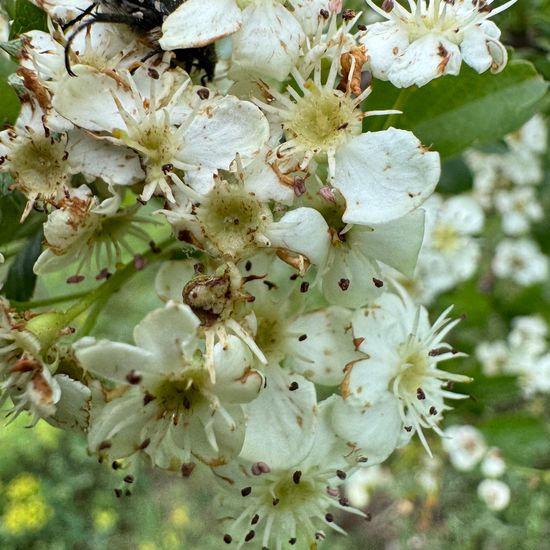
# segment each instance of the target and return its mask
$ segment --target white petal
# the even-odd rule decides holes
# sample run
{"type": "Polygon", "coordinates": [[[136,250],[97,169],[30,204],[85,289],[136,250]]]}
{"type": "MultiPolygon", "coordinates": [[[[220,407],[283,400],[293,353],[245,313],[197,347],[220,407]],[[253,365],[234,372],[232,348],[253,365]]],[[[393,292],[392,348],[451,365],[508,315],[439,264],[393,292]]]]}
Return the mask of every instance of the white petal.
{"type": "Polygon", "coordinates": [[[165,261],[161,266],[157,273],[155,280],[155,290],[160,299],[164,302],[171,300],[176,302],[183,303],[182,291],[184,287],[196,274],[193,265],[195,261],[165,261]]]}
{"type": "Polygon", "coordinates": [[[242,19],[241,12],[234,0],[192,0],[187,0],[166,18],[162,26],[162,36],[158,43],[165,50],[171,50],[183,48],[193,48],[207,45],[235,32],[240,28],[242,19]]]}
{"type": "Polygon", "coordinates": [[[61,396],[56,405],[56,411],[54,415],[47,418],[47,421],[54,426],[67,430],[74,430],[85,431],[88,427],[91,392],[88,387],[64,374],[54,376],[61,390],[61,396]]]}
{"type": "Polygon", "coordinates": [[[128,148],[114,145],[108,141],[95,139],[81,131],[75,130],[70,133],[70,150],[68,160],[71,167],[76,172],[80,172],[86,177],[92,179],[99,177],[109,184],[118,185],[130,185],[144,180],[145,175],[141,167],[139,156],[128,148]]]}
{"type": "Polygon", "coordinates": [[[258,74],[280,80],[284,80],[298,59],[300,48],[305,36],[301,27],[291,13],[278,2],[271,0],[266,0],[259,3],[250,3],[243,13],[243,22],[241,30],[232,37],[233,41],[232,65],[230,73],[236,81],[239,74],[249,78],[251,74],[258,74]]]}
{"type": "Polygon", "coordinates": [[[409,213],[423,202],[433,191],[439,179],[440,173],[439,153],[426,151],[416,137],[410,132],[393,128],[380,132],[367,132],[351,140],[337,151],[335,175],[333,185],[339,189],[346,201],[346,210],[343,217],[343,222],[360,224],[385,223],[409,213]]]}
{"type": "Polygon", "coordinates": [[[285,214],[278,222],[271,224],[265,235],[271,240],[272,246],[286,249],[306,256],[313,264],[321,266],[325,263],[330,243],[327,224],[321,214],[312,208],[300,207],[285,214]]]}
{"type": "MultiPolygon", "coordinates": [[[[62,80],[52,85],[54,92],[52,104],[56,111],[76,125],[88,130],[95,131],[105,130],[109,132],[116,128],[127,128],[113,99],[112,94],[117,96],[127,110],[135,103],[127,85],[120,79],[115,79],[88,66],[80,65],[73,65],[72,70],[78,77],[72,77],[66,74],[62,80]]],[[[129,113],[137,118],[138,116],[135,110],[129,113]]]]}
{"type": "Polygon", "coordinates": [[[412,277],[413,275],[424,234],[424,213],[423,209],[418,209],[402,217],[385,224],[372,225],[371,227],[355,226],[348,232],[349,247],[361,250],[367,255],[396,269],[408,277],[412,277]]]}
{"type": "Polygon", "coordinates": [[[264,383],[264,378],[261,373],[253,368],[255,361],[249,347],[236,336],[230,335],[225,346],[219,341],[214,348],[214,362],[216,373],[216,383],[212,390],[222,401],[233,403],[246,403],[257,397],[264,383]]]}
{"type": "Polygon", "coordinates": [[[159,369],[166,368],[175,368],[180,364],[182,351],[189,357],[197,347],[197,329],[200,324],[199,320],[188,306],[174,302],[168,302],[165,308],[155,310],[149,313],[134,329],[134,338],[135,342],[153,355],[159,364],[159,369]]]}
{"type": "Polygon", "coordinates": [[[385,399],[378,404],[367,409],[359,409],[350,406],[343,400],[337,401],[334,405],[332,423],[337,434],[351,444],[357,446],[368,459],[368,465],[377,464],[385,460],[396,448],[402,428],[402,423],[398,411],[397,400],[388,393],[385,399]]]}
{"type": "Polygon", "coordinates": [[[388,73],[391,67],[398,57],[402,55],[405,50],[409,45],[408,33],[400,27],[392,22],[375,23],[368,26],[368,29],[364,37],[360,39],[360,43],[366,47],[366,53],[368,56],[367,66],[372,72],[374,77],[383,80],[388,80],[388,73]]]}
{"type": "Polygon", "coordinates": [[[384,289],[376,286],[374,279],[379,279],[380,275],[379,267],[376,261],[357,250],[347,245],[333,250],[332,262],[328,270],[323,274],[322,283],[323,294],[330,303],[352,308],[356,308],[365,305],[380,295],[384,289]]]}
{"type": "Polygon", "coordinates": [[[441,35],[430,33],[411,43],[402,54],[391,66],[388,72],[388,80],[397,87],[408,87],[413,85],[422,86],[434,79],[443,75],[456,75],[460,72],[461,58],[459,47],[445,38],[441,35]]]}
{"type": "Polygon", "coordinates": [[[341,307],[330,307],[318,311],[310,312],[299,317],[290,324],[287,330],[293,333],[293,337],[287,339],[287,360],[284,366],[301,374],[316,383],[327,385],[338,385],[344,377],[344,368],[346,364],[363,356],[356,351],[353,342],[353,335],[349,329],[351,317],[349,310],[341,307]],[[303,339],[304,334],[307,338],[303,339]]]}
{"type": "Polygon", "coordinates": [[[130,371],[145,371],[149,372],[153,369],[154,357],[151,353],[141,348],[124,343],[112,342],[105,340],[98,341],[92,340],[86,345],[75,345],[75,354],[83,369],[103,378],[114,381],[124,383],[128,383],[126,376],[130,371]]]}
{"type": "Polygon", "coordinates": [[[280,468],[286,469],[299,462],[309,453],[314,441],[316,421],[316,398],[314,384],[298,375],[290,376],[278,366],[273,366],[266,369],[267,386],[255,400],[245,406],[248,418],[245,440],[240,456],[252,462],[263,461],[273,469],[280,468]],[[295,380],[300,387],[294,391],[290,391],[288,385],[295,380]]]}
{"type": "Polygon", "coordinates": [[[257,155],[269,136],[269,125],[264,115],[252,102],[242,101],[232,96],[227,96],[222,99],[208,103],[197,113],[183,137],[184,143],[178,155],[178,159],[192,165],[201,165],[204,172],[211,174],[218,169],[228,169],[238,153],[244,159],[252,158],[257,155]]]}

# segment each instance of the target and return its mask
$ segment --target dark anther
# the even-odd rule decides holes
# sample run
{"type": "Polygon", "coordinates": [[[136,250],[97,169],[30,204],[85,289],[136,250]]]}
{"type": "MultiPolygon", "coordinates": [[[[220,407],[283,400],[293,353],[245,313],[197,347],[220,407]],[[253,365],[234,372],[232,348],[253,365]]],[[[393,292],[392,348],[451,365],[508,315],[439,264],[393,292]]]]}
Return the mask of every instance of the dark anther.
{"type": "Polygon", "coordinates": [[[300,288],[300,292],[304,293],[308,291],[309,287],[309,283],[304,281],[304,282],[301,283],[300,288]]]}
{"type": "Polygon", "coordinates": [[[249,259],[245,264],[245,269],[246,271],[250,271],[252,267],[252,263],[249,259]]]}
{"type": "Polygon", "coordinates": [[[405,426],[404,428],[407,432],[411,432],[412,430],[412,426],[405,426]]]}
{"type": "Polygon", "coordinates": [[[345,9],[342,15],[344,21],[348,21],[354,18],[356,15],[355,11],[350,9],[345,9]]]}
{"type": "Polygon", "coordinates": [[[319,541],[320,541],[325,539],[325,534],[321,532],[316,532],[315,535],[315,539],[319,541]]]}
{"type": "Polygon", "coordinates": [[[350,285],[350,283],[349,279],[343,278],[338,281],[338,284],[342,291],[346,291],[349,287],[350,285]]]}
{"type": "Polygon", "coordinates": [[[258,514],[255,514],[252,519],[251,521],[251,525],[253,525],[257,524],[260,518],[258,514]]]}
{"type": "Polygon", "coordinates": [[[293,273],[290,277],[290,281],[291,280],[293,281],[297,279],[299,275],[296,272],[294,275],[293,273]]]}
{"type": "Polygon", "coordinates": [[[341,470],[336,470],[336,474],[338,478],[342,480],[346,479],[347,476],[345,472],[341,470]]]}
{"type": "Polygon", "coordinates": [[[384,283],[382,280],[376,278],[372,278],[373,282],[376,287],[379,288],[383,287],[384,283]]]}
{"type": "Polygon", "coordinates": [[[134,264],[135,268],[139,271],[144,269],[148,263],[146,258],[138,254],[134,256],[134,264]]]}
{"type": "Polygon", "coordinates": [[[269,289],[267,290],[271,290],[278,287],[277,286],[275,283],[274,283],[268,280],[263,280],[263,284],[269,289]]]}
{"type": "Polygon", "coordinates": [[[295,484],[299,484],[302,474],[302,472],[298,470],[294,472],[292,477],[293,481],[295,484]]]}
{"type": "Polygon", "coordinates": [[[257,462],[252,465],[251,470],[252,474],[257,476],[265,473],[269,473],[271,471],[269,465],[264,462],[257,462]]]}
{"type": "Polygon", "coordinates": [[[223,541],[227,544],[231,544],[232,540],[232,539],[231,535],[227,534],[225,534],[223,538],[223,541]]]}
{"type": "Polygon", "coordinates": [[[149,445],[151,441],[151,439],[149,438],[147,438],[140,444],[139,449],[139,450],[143,450],[147,448],[149,445]]]}
{"type": "Polygon", "coordinates": [[[98,449],[100,451],[105,450],[111,448],[112,444],[111,442],[106,440],[107,441],[103,441],[99,444],[98,449]]]}
{"type": "Polygon", "coordinates": [[[422,389],[423,388],[418,388],[416,392],[416,396],[418,400],[423,400],[426,398],[426,394],[425,393],[422,389]]]}
{"type": "Polygon", "coordinates": [[[334,517],[333,514],[329,513],[326,513],[325,516],[325,520],[330,523],[334,521],[334,517]]]}
{"type": "Polygon", "coordinates": [[[184,478],[189,478],[192,473],[195,467],[195,463],[189,462],[191,463],[183,463],[181,467],[181,473],[184,478]]]}
{"type": "Polygon", "coordinates": [[[302,196],[306,191],[305,181],[302,177],[296,176],[295,176],[293,180],[293,188],[295,196],[298,197],[302,196]]]}
{"type": "Polygon", "coordinates": [[[81,275],[74,275],[67,278],[66,283],[69,284],[77,284],[81,282],[85,279],[85,277],[81,275]]]}
{"type": "Polygon", "coordinates": [[[294,537],[290,539],[288,540],[290,541],[288,541],[290,545],[295,545],[297,541],[298,540],[294,537]]]}
{"type": "Polygon", "coordinates": [[[288,387],[289,391],[296,391],[298,388],[299,390],[299,384],[295,381],[294,381],[290,383],[288,387]]]}
{"type": "Polygon", "coordinates": [[[153,253],[158,254],[161,252],[161,248],[157,246],[155,242],[152,239],[148,244],[150,248],[150,249],[153,253]]]}
{"type": "Polygon", "coordinates": [[[307,335],[305,334],[303,334],[299,336],[298,339],[301,342],[305,341],[307,339],[307,335]]]}
{"type": "Polygon", "coordinates": [[[135,385],[140,383],[142,380],[142,376],[132,369],[127,373],[126,378],[129,384],[135,385]]]}
{"type": "Polygon", "coordinates": [[[363,31],[363,32],[367,30],[367,26],[363,24],[359,24],[357,27],[359,31],[363,31]]]}
{"type": "Polygon", "coordinates": [[[143,401],[144,406],[145,406],[149,403],[155,399],[156,399],[155,396],[154,396],[148,392],[146,392],[144,396],[143,401]]]}
{"type": "Polygon", "coordinates": [[[251,494],[252,490],[252,488],[250,487],[246,487],[241,490],[241,494],[244,498],[245,497],[251,494]]]}
{"type": "Polygon", "coordinates": [[[121,498],[123,493],[122,494],[122,490],[119,488],[115,488],[114,491],[115,495],[117,498],[121,498]]]}
{"type": "Polygon", "coordinates": [[[161,168],[163,172],[165,175],[173,171],[174,167],[174,165],[170,163],[165,163],[161,168]]]}
{"type": "Polygon", "coordinates": [[[359,457],[357,460],[357,462],[362,463],[367,463],[368,461],[368,457],[359,457]]]}
{"type": "Polygon", "coordinates": [[[272,503],[273,506],[277,506],[279,504],[280,500],[279,498],[273,498],[272,503]]]}
{"type": "Polygon", "coordinates": [[[434,416],[437,415],[438,412],[435,406],[431,406],[429,410],[430,415],[434,416]]]}
{"type": "Polygon", "coordinates": [[[370,522],[372,519],[372,514],[370,512],[366,512],[365,515],[365,521],[370,522]]]}
{"type": "Polygon", "coordinates": [[[388,13],[392,11],[394,7],[394,1],[392,0],[384,0],[381,7],[382,7],[383,10],[388,13]]]}
{"type": "Polygon", "coordinates": [[[255,532],[254,530],[250,530],[244,538],[245,542],[249,542],[250,541],[254,538],[255,534],[255,532]]]}
{"type": "Polygon", "coordinates": [[[129,483],[130,484],[134,482],[134,476],[130,475],[128,475],[124,477],[123,480],[125,483],[129,483]]]}
{"type": "Polygon", "coordinates": [[[149,77],[155,80],[158,80],[160,76],[158,71],[155,69],[151,67],[150,67],[147,72],[149,77]]]}
{"type": "Polygon", "coordinates": [[[340,505],[346,507],[350,505],[348,498],[344,497],[340,497],[338,501],[340,505]]]}
{"type": "Polygon", "coordinates": [[[329,11],[325,9],[321,9],[320,12],[321,17],[325,18],[323,19],[327,19],[331,16],[330,15],[329,11]]]}
{"type": "Polygon", "coordinates": [[[200,99],[204,100],[208,99],[210,94],[210,90],[207,88],[199,88],[201,89],[197,90],[197,94],[200,98],[200,99]]]}
{"type": "Polygon", "coordinates": [[[98,281],[108,279],[111,275],[107,268],[103,268],[100,272],[95,278],[98,281]]]}
{"type": "Polygon", "coordinates": [[[119,462],[115,461],[113,461],[111,465],[112,469],[114,470],[118,470],[120,467],[121,466],[119,462]]]}

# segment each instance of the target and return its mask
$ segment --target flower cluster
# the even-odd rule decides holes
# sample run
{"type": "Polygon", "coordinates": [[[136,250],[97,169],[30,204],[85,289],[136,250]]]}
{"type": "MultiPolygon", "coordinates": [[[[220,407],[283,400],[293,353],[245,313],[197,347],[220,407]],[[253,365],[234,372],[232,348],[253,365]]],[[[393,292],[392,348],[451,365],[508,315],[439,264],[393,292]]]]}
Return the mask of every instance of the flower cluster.
{"type": "Polygon", "coordinates": [[[339,490],[349,474],[380,463],[416,435],[430,455],[429,430],[444,435],[440,425],[449,400],[465,397],[451,386],[470,379],[442,366],[460,354],[445,339],[456,323],[446,309],[434,322],[395,279],[412,276],[418,259],[436,293],[471,275],[478,254],[475,238],[483,226],[483,212],[472,199],[431,197],[440,176],[440,157],[410,132],[392,127],[370,132],[368,117],[400,113],[391,108],[369,111],[370,77],[389,80],[397,87],[421,85],[444,74],[458,74],[461,58],[479,72],[504,68],[506,53],[485,2],[419,2],[410,13],[397,3],[367,4],[389,20],[364,28],[358,15],[335,0],[138,2],[34,0],[48,15],[48,32],[31,31],[20,37],[19,68],[13,81],[23,103],[16,124],[0,133],[0,171],[11,174],[13,190],[26,196],[22,222],[36,209],[45,212],[43,249],[33,266],[35,274],[62,273],[68,285],[89,285],[67,310],[17,311],[4,301],[0,304],[0,351],[3,401],[11,398],[14,414],[27,410],[57,426],[86,432],[89,450],[124,473],[128,484],[139,458],[187,477],[200,466],[222,485],[225,542],[241,546],[252,539],[264,548],[299,542],[313,548],[329,528],[341,532],[331,509],[355,511],[339,490]],[[130,276],[155,262],[160,264],[154,284],[158,304],[134,327],[132,342],[93,333],[97,314],[130,276]]]}

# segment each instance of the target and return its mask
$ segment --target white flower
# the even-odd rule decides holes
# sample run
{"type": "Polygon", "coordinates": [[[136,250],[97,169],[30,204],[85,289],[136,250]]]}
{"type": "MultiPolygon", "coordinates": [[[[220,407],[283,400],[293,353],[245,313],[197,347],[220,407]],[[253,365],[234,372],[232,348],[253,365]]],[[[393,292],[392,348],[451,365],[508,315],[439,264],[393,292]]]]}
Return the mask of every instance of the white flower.
{"type": "Polygon", "coordinates": [[[540,250],[539,245],[534,241],[526,238],[516,239],[517,240],[506,239],[499,242],[496,248],[492,264],[493,271],[497,277],[506,278],[510,278],[516,283],[522,286],[529,286],[544,281],[548,275],[548,259],[540,250]]]}
{"type": "Polygon", "coordinates": [[[357,90],[352,83],[362,59],[360,49],[346,51],[346,34],[336,35],[329,72],[325,78],[320,57],[302,73],[295,68],[290,72],[296,83],[287,88],[287,93],[282,93],[271,87],[264,86],[263,100],[254,100],[266,114],[270,123],[281,128],[285,140],[275,147],[269,159],[284,174],[306,170],[315,161],[326,161],[328,165],[328,182],[340,191],[346,201],[346,209],[342,218],[345,223],[369,224],[384,223],[405,215],[420,205],[433,191],[440,175],[439,155],[424,148],[411,132],[392,128],[378,132],[362,132],[362,120],[367,116],[386,113],[390,111],[362,111],[360,106],[371,90],[357,90]],[[350,56],[350,68],[340,77],[341,57],[350,56]]]}
{"type": "Polygon", "coordinates": [[[487,446],[484,438],[481,432],[474,427],[469,425],[453,425],[446,429],[442,441],[444,450],[448,453],[450,461],[457,470],[462,471],[471,471],[481,460],[485,455],[487,451],[487,446]]]}
{"type": "Polygon", "coordinates": [[[366,0],[369,6],[388,21],[370,25],[360,41],[365,46],[368,57],[367,65],[376,78],[389,81],[397,87],[422,86],[443,74],[458,75],[462,61],[480,73],[490,69],[494,73],[500,72],[507,63],[506,48],[499,41],[500,29],[488,19],[510,7],[517,0],[511,0],[493,10],[489,9],[491,2],[479,3],[472,0],[458,0],[452,3],[439,0],[419,0],[415,3],[409,2],[409,11],[398,2],[388,1],[381,9],[371,0],[366,0]]]}
{"type": "Polygon", "coordinates": [[[468,279],[477,269],[481,254],[480,245],[476,238],[483,228],[484,218],[483,210],[476,200],[466,195],[455,196],[445,200],[440,195],[432,195],[423,205],[426,211],[426,227],[423,241],[418,260],[417,275],[425,288],[425,298],[430,298],[453,287],[456,283],[468,279]]]}
{"type": "Polygon", "coordinates": [[[204,356],[204,348],[199,336],[199,320],[187,306],[169,302],[165,308],[151,312],[135,327],[134,336],[137,345],[85,339],[75,345],[76,357],[87,371],[121,385],[117,395],[103,404],[96,405],[88,438],[90,449],[96,452],[106,451],[113,457],[129,456],[141,450],[150,455],[154,463],[163,468],[178,468],[195,456],[204,461],[219,459],[223,462],[240,450],[244,434],[244,417],[241,404],[256,398],[263,384],[263,376],[253,368],[254,363],[251,353],[236,337],[229,336],[224,344],[214,346],[213,371],[207,367],[204,356]]]}
{"type": "Polygon", "coordinates": [[[484,479],[479,485],[477,491],[479,497],[487,506],[491,511],[502,511],[509,505],[511,496],[510,488],[507,484],[500,480],[490,479],[484,479]]]}
{"type": "Polygon", "coordinates": [[[540,221],[543,217],[543,210],[535,191],[531,186],[524,186],[511,189],[510,191],[503,190],[495,192],[494,199],[496,208],[502,217],[502,227],[505,235],[516,236],[527,233],[532,222],[540,221]]]}
{"type": "Polygon", "coordinates": [[[493,342],[481,342],[476,348],[475,352],[478,359],[481,363],[484,375],[489,376],[493,376],[506,373],[509,367],[510,355],[510,351],[505,341],[495,341],[493,342]]]}
{"type": "Polygon", "coordinates": [[[448,381],[469,382],[469,377],[438,369],[439,363],[460,355],[444,342],[444,338],[460,320],[451,321],[447,316],[451,308],[444,311],[432,326],[429,321],[426,309],[415,305],[402,289],[399,296],[388,292],[367,308],[357,311],[352,322],[354,337],[360,341],[359,350],[367,354],[368,358],[348,365],[345,377],[341,385],[342,399],[336,403],[333,424],[338,434],[348,441],[350,445],[360,447],[370,462],[384,460],[395,447],[416,432],[429,453],[428,445],[422,429],[430,428],[443,435],[438,423],[442,418],[442,413],[449,408],[444,402],[444,398],[457,399],[468,397],[449,391],[448,381]]]}
{"type": "Polygon", "coordinates": [[[377,489],[391,484],[394,480],[390,470],[377,465],[360,468],[349,477],[348,477],[345,484],[345,489],[346,495],[352,505],[358,508],[365,508],[369,503],[372,495],[377,489]]]}
{"type": "Polygon", "coordinates": [[[481,471],[484,476],[488,478],[496,478],[500,477],[505,473],[506,469],[506,464],[502,456],[500,449],[493,447],[488,450],[486,455],[481,463],[481,471]]]}
{"type": "Polygon", "coordinates": [[[512,319],[512,329],[508,335],[508,342],[512,348],[523,348],[522,352],[531,355],[537,355],[541,353],[548,347],[546,340],[548,333],[548,326],[545,320],[540,315],[531,315],[529,316],[520,316],[512,319]]]}
{"type": "Polygon", "coordinates": [[[235,542],[240,549],[247,541],[257,540],[261,547],[281,549],[287,543],[312,548],[326,536],[320,527],[330,528],[341,533],[345,532],[335,523],[333,514],[329,510],[334,508],[361,515],[360,511],[350,507],[346,497],[339,498],[338,486],[343,484],[351,467],[342,455],[349,454],[349,450],[333,433],[328,424],[331,403],[327,399],[321,406],[319,423],[315,429],[315,437],[302,442],[297,438],[287,439],[286,434],[292,435],[296,427],[295,423],[287,424],[286,433],[274,434],[280,446],[273,447],[271,456],[266,460],[250,459],[229,469],[221,468],[220,478],[230,483],[232,491],[223,503],[226,528],[225,543],[235,542]],[[233,516],[232,510],[238,502],[241,498],[242,504],[233,516]],[[235,490],[240,490],[240,498],[234,494],[235,490]]]}
{"type": "Polygon", "coordinates": [[[138,154],[143,166],[145,183],[141,199],[148,200],[156,191],[164,194],[170,202],[175,201],[170,184],[180,182],[171,178],[173,170],[185,170],[188,184],[207,190],[212,186],[213,176],[220,169],[228,169],[238,153],[245,160],[254,157],[268,138],[268,126],[264,116],[254,105],[231,96],[206,98],[202,101],[196,94],[192,99],[184,95],[189,84],[189,78],[172,86],[167,94],[158,95],[164,84],[164,74],[160,76],[160,82],[150,78],[150,88],[147,93],[140,91],[133,76],[126,72],[124,81],[119,76],[100,73],[87,66],[78,66],[73,69],[79,76],[60,83],[53,100],[54,107],[75,124],[97,133],[112,142],[132,149],[138,154]]]}

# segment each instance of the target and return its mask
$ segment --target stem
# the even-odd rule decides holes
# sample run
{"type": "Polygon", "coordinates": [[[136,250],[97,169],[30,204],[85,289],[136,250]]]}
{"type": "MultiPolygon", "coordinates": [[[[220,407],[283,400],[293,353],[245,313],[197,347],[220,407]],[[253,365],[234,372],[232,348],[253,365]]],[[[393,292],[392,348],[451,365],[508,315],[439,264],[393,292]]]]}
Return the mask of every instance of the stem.
{"type": "MultiPolygon", "coordinates": [[[[64,311],[53,311],[44,313],[33,318],[26,325],[27,329],[38,337],[41,343],[41,349],[43,353],[58,339],[61,330],[66,327],[77,317],[92,307],[94,308],[86,320],[83,328],[86,334],[92,330],[99,314],[113,293],[120,289],[122,285],[141,269],[132,261],[115,273],[97,288],[84,295],[81,300],[64,311]]],[[[166,258],[171,251],[169,245],[174,242],[171,238],[162,242],[155,250],[148,250],[141,255],[148,265],[166,258]],[[158,248],[168,247],[163,251],[159,253],[158,248]]]]}
{"type": "MultiPolygon", "coordinates": [[[[112,294],[117,291],[134,275],[139,271],[133,260],[117,271],[100,286],[95,289],[82,300],[64,312],[64,320],[67,324],[73,320],[82,313],[90,308],[94,303],[98,302],[100,307],[96,317],[104,306],[112,294]]],[[[149,264],[157,262],[166,257],[168,249],[161,253],[149,250],[141,255],[149,264]]],[[[157,245],[162,248],[174,241],[170,238],[157,245]]]]}
{"type": "Polygon", "coordinates": [[[39,300],[19,302],[15,301],[10,301],[10,306],[14,307],[18,310],[24,310],[47,306],[65,302],[78,299],[88,294],[88,291],[82,291],[80,292],[74,293],[62,296],[58,296],[39,300]]]}

